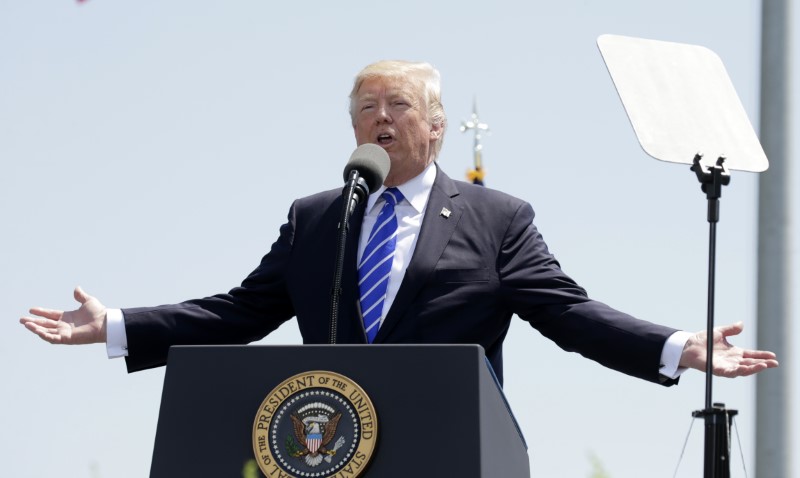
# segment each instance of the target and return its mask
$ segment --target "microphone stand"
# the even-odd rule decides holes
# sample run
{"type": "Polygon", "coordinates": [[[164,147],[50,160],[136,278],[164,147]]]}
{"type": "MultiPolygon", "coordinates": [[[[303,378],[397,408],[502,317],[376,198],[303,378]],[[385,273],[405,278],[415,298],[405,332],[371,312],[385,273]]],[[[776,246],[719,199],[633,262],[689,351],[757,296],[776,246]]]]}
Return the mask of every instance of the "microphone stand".
{"type": "Polygon", "coordinates": [[[704,462],[704,478],[730,478],[730,430],[734,416],[739,412],[735,410],[726,410],[724,403],[712,403],[713,356],[714,338],[714,307],[716,244],[716,225],[719,220],[719,199],[724,185],[728,185],[730,181],[730,174],[724,164],[725,157],[720,156],[715,165],[704,170],[700,163],[701,154],[696,154],[690,169],[694,171],[708,200],[709,242],[707,336],[707,352],[705,409],[692,412],[692,416],[696,418],[702,417],[705,421],[704,462]]]}
{"type": "Polygon", "coordinates": [[[367,196],[369,190],[366,183],[357,170],[353,168],[343,190],[343,199],[340,220],[338,224],[339,229],[335,270],[333,284],[331,292],[329,344],[336,344],[340,297],[341,299],[341,286],[347,235],[349,228],[349,219],[356,206],[367,196]]]}

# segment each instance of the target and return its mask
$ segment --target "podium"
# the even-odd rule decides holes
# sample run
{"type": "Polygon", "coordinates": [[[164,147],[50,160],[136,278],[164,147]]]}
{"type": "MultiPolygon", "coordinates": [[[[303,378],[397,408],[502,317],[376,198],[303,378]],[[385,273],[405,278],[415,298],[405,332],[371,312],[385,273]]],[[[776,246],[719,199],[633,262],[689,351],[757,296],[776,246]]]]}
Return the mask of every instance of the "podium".
{"type": "MultiPolygon", "coordinates": [[[[527,478],[530,474],[526,443],[481,348],[477,345],[305,345],[301,346],[175,346],[169,353],[150,474],[154,478],[182,476],[215,477],[266,476],[272,477],[316,476],[312,473],[297,473],[272,468],[265,475],[259,467],[254,444],[259,413],[264,420],[264,410],[276,411],[266,398],[291,377],[321,371],[342,375],[359,385],[374,407],[377,431],[371,457],[356,476],[387,478],[441,476],[527,478]]],[[[320,475],[336,477],[354,476],[343,471],[320,475]]],[[[362,428],[364,438],[369,430],[362,428]]]]}

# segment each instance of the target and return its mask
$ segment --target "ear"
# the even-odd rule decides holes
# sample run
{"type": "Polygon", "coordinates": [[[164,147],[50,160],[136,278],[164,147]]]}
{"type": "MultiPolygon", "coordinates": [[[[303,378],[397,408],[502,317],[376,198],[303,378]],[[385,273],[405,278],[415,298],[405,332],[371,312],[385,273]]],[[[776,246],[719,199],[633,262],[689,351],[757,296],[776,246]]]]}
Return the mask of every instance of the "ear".
{"type": "Polygon", "coordinates": [[[431,124],[430,129],[430,140],[434,141],[439,139],[444,132],[444,126],[440,121],[439,123],[431,124]]]}

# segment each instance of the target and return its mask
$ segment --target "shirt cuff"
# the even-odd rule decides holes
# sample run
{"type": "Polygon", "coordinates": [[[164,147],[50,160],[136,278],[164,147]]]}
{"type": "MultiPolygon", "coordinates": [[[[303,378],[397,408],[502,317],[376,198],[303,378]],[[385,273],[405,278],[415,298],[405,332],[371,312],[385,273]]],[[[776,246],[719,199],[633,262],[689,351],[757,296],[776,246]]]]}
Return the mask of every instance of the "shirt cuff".
{"type": "Polygon", "coordinates": [[[119,309],[107,309],[106,314],[106,334],[107,332],[106,342],[107,354],[109,359],[128,356],[127,337],[126,333],[123,312],[119,309]]]}
{"type": "Polygon", "coordinates": [[[662,350],[659,373],[663,376],[673,380],[677,378],[688,368],[679,366],[683,350],[688,340],[694,334],[684,331],[677,331],[668,338],[662,350]]]}

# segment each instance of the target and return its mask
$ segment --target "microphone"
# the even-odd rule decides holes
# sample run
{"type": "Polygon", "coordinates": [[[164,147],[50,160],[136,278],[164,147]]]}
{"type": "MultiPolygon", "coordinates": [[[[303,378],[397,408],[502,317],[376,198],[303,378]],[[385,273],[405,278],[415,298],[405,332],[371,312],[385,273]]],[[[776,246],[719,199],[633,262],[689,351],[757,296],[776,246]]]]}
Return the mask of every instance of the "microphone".
{"type": "Polygon", "coordinates": [[[383,183],[390,170],[390,160],[388,154],[382,147],[371,143],[365,143],[355,149],[344,169],[343,176],[346,183],[343,192],[345,199],[349,204],[350,213],[373,191],[377,190],[383,183]]]}
{"type": "Polygon", "coordinates": [[[337,344],[339,305],[342,290],[341,287],[347,238],[349,217],[355,209],[371,192],[380,188],[388,174],[390,169],[390,160],[388,154],[383,148],[375,144],[366,143],[358,146],[352,154],[343,172],[345,184],[342,194],[344,200],[342,207],[339,225],[336,262],[335,270],[331,295],[329,344],[337,344]]]}

